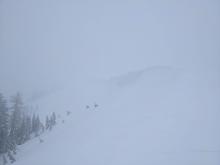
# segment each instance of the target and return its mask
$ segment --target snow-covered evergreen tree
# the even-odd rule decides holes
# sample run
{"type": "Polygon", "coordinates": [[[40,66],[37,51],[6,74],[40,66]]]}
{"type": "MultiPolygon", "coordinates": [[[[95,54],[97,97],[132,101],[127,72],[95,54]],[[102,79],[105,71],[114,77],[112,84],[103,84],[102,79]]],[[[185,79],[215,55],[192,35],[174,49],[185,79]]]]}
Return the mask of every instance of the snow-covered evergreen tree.
{"type": "Polygon", "coordinates": [[[35,136],[39,136],[40,128],[41,130],[41,125],[40,121],[39,116],[36,117],[35,126],[35,136]]]}
{"type": "Polygon", "coordinates": [[[53,127],[56,123],[56,115],[53,111],[51,118],[51,123],[53,127]]]}
{"type": "Polygon", "coordinates": [[[46,116],[46,120],[45,125],[46,130],[48,130],[50,127],[50,120],[48,116],[46,116]]]}
{"type": "Polygon", "coordinates": [[[6,102],[2,94],[0,94],[0,154],[3,153],[7,152],[8,148],[7,143],[8,135],[9,127],[8,129],[9,120],[8,109],[6,105],[6,102]]]}
{"type": "Polygon", "coordinates": [[[32,122],[31,132],[34,133],[36,129],[36,123],[35,125],[36,121],[36,117],[35,114],[33,114],[32,119],[31,123],[32,122]]]}
{"type": "Polygon", "coordinates": [[[41,130],[41,124],[39,116],[37,116],[34,114],[32,118],[32,133],[36,136],[38,136],[41,130]]]}
{"type": "Polygon", "coordinates": [[[14,97],[13,95],[11,102],[12,100],[12,109],[10,128],[10,135],[12,142],[16,144],[20,144],[21,135],[20,130],[21,132],[22,120],[22,112],[24,108],[24,107],[21,95],[18,92],[14,97]]]}
{"type": "Polygon", "coordinates": [[[31,118],[30,116],[26,116],[25,119],[25,141],[29,140],[30,139],[31,131],[32,127],[31,118]]]}
{"type": "Polygon", "coordinates": [[[19,140],[18,139],[19,143],[19,144],[23,144],[24,143],[28,140],[30,139],[31,129],[31,121],[29,117],[24,114],[22,119],[22,123],[21,125],[19,133],[18,131],[19,136],[18,134],[19,140]]]}

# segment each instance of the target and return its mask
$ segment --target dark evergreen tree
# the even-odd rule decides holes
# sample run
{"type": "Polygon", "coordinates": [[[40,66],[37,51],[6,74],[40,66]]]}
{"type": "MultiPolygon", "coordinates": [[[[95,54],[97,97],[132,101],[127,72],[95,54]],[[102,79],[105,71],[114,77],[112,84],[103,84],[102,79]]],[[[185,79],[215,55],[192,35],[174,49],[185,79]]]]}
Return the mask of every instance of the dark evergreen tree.
{"type": "Polygon", "coordinates": [[[36,136],[38,136],[40,132],[41,128],[41,123],[39,117],[40,116],[36,116],[35,113],[32,118],[32,133],[36,136]]]}
{"type": "Polygon", "coordinates": [[[45,125],[46,130],[48,130],[50,127],[50,120],[48,116],[46,116],[46,120],[45,125]]]}
{"type": "Polygon", "coordinates": [[[53,112],[50,118],[51,119],[46,119],[49,130],[52,130],[53,126],[54,127],[56,123],[56,114],[53,112]]]}
{"type": "Polygon", "coordinates": [[[40,132],[43,133],[44,133],[45,129],[45,128],[44,124],[40,122],[40,132]]]}
{"type": "Polygon", "coordinates": [[[13,95],[11,102],[12,100],[12,111],[11,120],[10,131],[10,135],[12,142],[12,143],[19,144],[20,144],[20,138],[21,140],[20,134],[21,136],[20,130],[21,132],[22,118],[22,112],[24,107],[21,95],[18,92],[14,97],[13,95]]]}
{"type": "Polygon", "coordinates": [[[16,145],[15,140],[11,137],[13,136],[9,136],[7,140],[7,145],[8,151],[12,151],[14,155],[15,153],[16,155],[16,145]]]}
{"type": "Polygon", "coordinates": [[[56,115],[53,111],[51,118],[51,123],[53,127],[56,123],[56,115]]]}
{"type": "Polygon", "coordinates": [[[21,126],[18,132],[18,144],[20,145],[24,143],[28,140],[30,139],[31,129],[31,123],[30,125],[31,121],[29,119],[31,118],[27,117],[29,116],[23,115],[22,122],[21,126]]]}
{"type": "Polygon", "coordinates": [[[32,126],[31,120],[30,116],[26,116],[25,121],[25,141],[29,140],[30,138],[32,126]]]}
{"type": "Polygon", "coordinates": [[[32,125],[31,132],[34,133],[36,129],[36,118],[35,114],[33,114],[32,119],[32,125]]]}
{"type": "Polygon", "coordinates": [[[0,94],[0,154],[3,153],[7,152],[8,149],[7,144],[8,135],[9,127],[8,128],[9,120],[8,109],[6,105],[6,101],[3,96],[4,95],[0,94]]]}
{"type": "Polygon", "coordinates": [[[35,126],[35,136],[39,136],[40,129],[41,127],[41,123],[39,117],[39,116],[36,117],[35,126]]]}
{"type": "Polygon", "coordinates": [[[24,143],[25,128],[25,122],[23,117],[22,122],[22,123],[20,127],[17,132],[17,144],[20,145],[24,143]]]}

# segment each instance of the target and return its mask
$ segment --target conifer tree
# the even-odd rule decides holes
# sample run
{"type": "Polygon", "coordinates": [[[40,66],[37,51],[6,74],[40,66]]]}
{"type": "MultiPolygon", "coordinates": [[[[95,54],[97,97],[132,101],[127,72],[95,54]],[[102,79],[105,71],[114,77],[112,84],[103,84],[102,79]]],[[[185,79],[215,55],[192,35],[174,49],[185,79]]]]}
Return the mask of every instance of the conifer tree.
{"type": "Polygon", "coordinates": [[[36,129],[36,123],[35,125],[36,121],[36,117],[35,114],[33,114],[32,119],[32,127],[31,132],[34,133],[36,129]]]}
{"type": "Polygon", "coordinates": [[[30,138],[32,126],[31,120],[30,116],[26,116],[25,121],[25,141],[29,140],[30,138]]]}
{"type": "Polygon", "coordinates": [[[6,105],[6,102],[2,94],[0,94],[0,154],[3,153],[7,152],[8,148],[7,146],[8,132],[9,130],[8,125],[9,120],[8,109],[6,105]]]}
{"type": "Polygon", "coordinates": [[[24,107],[23,104],[22,98],[20,94],[18,92],[14,97],[13,95],[11,102],[12,100],[12,113],[11,118],[10,133],[11,141],[12,139],[13,143],[18,144],[20,143],[20,138],[21,140],[20,134],[21,136],[20,130],[21,132],[22,118],[22,112],[24,107]]]}
{"type": "Polygon", "coordinates": [[[51,123],[53,127],[56,123],[56,115],[53,111],[51,118],[51,123]]]}
{"type": "Polygon", "coordinates": [[[50,121],[48,116],[46,116],[46,120],[45,127],[47,131],[50,127],[50,121]]]}
{"type": "Polygon", "coordinates": [[[35,136],[39,136],[40,129],[41,125],[40,120],[38,115],[35,120],[35,136]]]}
{"type": "Polygon", "coordinates": [[[18,132],[18,144],[20,145],[24,143],[29,139],[30,135],[30,126],[29,124],[31,123],[28,123],[28,117],[25,115],[23,115],[22,122],[21,126],[18,132]]]}

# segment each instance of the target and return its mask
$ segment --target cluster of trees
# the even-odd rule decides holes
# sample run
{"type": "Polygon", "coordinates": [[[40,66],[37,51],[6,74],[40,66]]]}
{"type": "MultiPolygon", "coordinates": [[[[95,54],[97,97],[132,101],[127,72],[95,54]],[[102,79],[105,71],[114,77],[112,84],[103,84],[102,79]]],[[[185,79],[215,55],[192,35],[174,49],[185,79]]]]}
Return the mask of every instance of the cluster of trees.
{"type": "Polygon", "coordinates": [[[51,130],[56,124],[56,114],[53,112],[51,117],[46,116],[48,117],[46,117],[46,121],[45,126],[46,130],[51,130]]]}
{"type": "Polygon", "coordinates": [[[7,164],[7,160],[9,159],[12,164],[15,160],[14,155],[16,154],[16,150],[18,145],[22,145],[33,137],[39,136],[41,134],[46,130],[51,130],[56,123],[56,116],[54,112],[51,116],[52,117],[46,117],[46,123],[44,124],[41,122],[39,116],[34,114],[31,116],[25,108],[21,95],[18,93],[14,96],[12,98],[10,102],[10,106],[8,106],[9,102],[7,102],[3,95],[0,92],[0,156],[2,156],[3,164],[7,164]]]}

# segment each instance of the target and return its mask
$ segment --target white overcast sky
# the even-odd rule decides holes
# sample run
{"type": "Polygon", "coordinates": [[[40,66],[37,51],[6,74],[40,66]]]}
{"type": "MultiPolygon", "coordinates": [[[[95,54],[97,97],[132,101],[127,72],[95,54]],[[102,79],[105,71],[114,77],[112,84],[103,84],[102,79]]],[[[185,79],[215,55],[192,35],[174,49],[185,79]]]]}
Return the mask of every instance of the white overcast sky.
{"type": "Polygon", "coordinates": [[[100,78],[105,78],[136,69],[140,69],[156,65],[165,65],[182,68],[193,71],[198,70],[202,72],[209,72],[215,76],[219,74],[220,68],[220,0],[165,0],[111,0],[107,1],[99,0],[24,0],[0,0],[0,91],[9,91],[55,87],[65,86],[66,82],[72,82],[80,77],[92,76],[100,78]]]}

